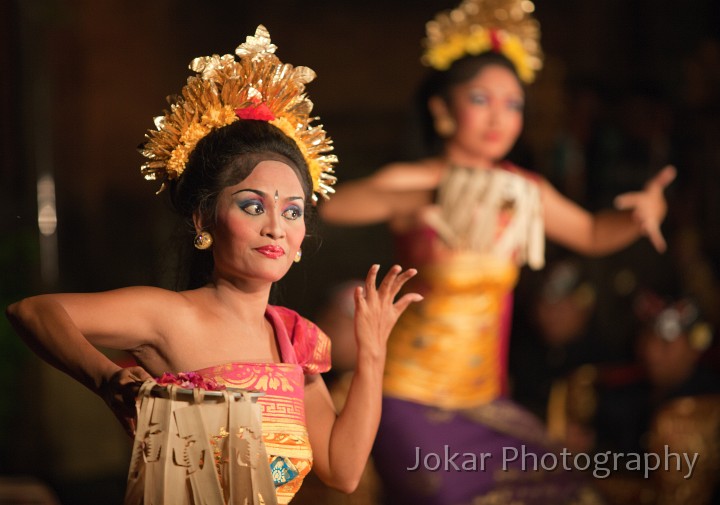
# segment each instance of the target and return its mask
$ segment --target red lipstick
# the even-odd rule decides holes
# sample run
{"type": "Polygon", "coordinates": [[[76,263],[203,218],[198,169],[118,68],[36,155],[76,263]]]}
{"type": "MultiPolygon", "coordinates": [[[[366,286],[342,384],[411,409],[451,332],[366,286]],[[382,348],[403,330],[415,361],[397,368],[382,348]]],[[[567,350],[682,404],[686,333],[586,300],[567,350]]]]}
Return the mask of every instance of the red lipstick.
{"type": "Polygon", "coordinates": [[[255,250],[261,254],[265,255],[269,258],[276,259],[285,254],[285,249],[284,249],[278,245],[266,245],[261,247],[257,247],[255,250]]]}
{"type": "Polygon", "coordinates": [[[276,259],[284,255],[286,253],[282,247],[275,245],[268,245],[266,246],[259,247],[255,249],[255,250],[271,259],[276,259]]]}

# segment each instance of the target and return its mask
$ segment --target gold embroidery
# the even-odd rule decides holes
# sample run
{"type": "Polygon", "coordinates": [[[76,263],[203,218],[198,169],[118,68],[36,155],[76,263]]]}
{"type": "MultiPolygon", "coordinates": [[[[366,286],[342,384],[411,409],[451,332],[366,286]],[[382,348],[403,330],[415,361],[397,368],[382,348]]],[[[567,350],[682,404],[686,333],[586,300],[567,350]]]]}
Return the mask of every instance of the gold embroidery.
{"type": "Polygon", "coordinates": [[[229,434],[224,426],[220,428],[218,435],[211,435],[210,440],[210,444],[213,450],[214,460],[217,472],[219,477],[222,478],[221,468],[222,464],[223,451],[222,446],[222,440],[226,438],[229,434]]]}
{"type": "Polygon", "coordinates": [[[505,298],[509,294],[517,279],[517,267],[509,261],[472,253],[457,253],[446,263],[424,267],[419,275],[420,281],[433,286],[422,302],[410,306],[397,323],[388,343],[388,357],[385,374],[384,391],[387,395],[445,409],[467,408],[489,402],[499,397],[502,391],[503,358],[501,344],[501,327],[505,298]]]}

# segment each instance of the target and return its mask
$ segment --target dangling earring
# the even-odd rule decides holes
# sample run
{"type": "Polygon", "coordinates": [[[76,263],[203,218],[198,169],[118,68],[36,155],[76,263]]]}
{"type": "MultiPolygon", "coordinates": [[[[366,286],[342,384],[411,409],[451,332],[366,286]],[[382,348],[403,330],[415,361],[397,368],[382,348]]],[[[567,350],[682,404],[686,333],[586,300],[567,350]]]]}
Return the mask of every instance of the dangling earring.
{"type": "Polygon", "coordinates": [[[194,241],[194,248],[201,250],[205,250],[211,247],[213,243],[213,238],[209,231],[202,231],[195,236],[194,241]]]}
{"type": "Polygon", "coordinates": [[[446,114],[443,114],[435,118],[434,123],[434,128],[437,134],[442,138],[448,138],[452,136],[456,130],[456,126],[455,122],[452,117],[446,114]]]}
{"type": "Polygon", "coordinates": [[[302,250],[300,249],[299,248],[293,260],[295,263],[299,263],[301,261],[302,255],[302,250]]]}

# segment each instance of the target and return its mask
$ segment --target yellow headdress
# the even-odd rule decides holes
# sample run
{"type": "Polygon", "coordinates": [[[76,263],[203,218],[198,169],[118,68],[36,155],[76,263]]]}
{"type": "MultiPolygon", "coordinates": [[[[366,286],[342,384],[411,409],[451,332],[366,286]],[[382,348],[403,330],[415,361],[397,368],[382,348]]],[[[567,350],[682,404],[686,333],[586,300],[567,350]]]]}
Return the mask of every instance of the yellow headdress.
{"type": "Polygon", "coordinates": [[[230,124],[239,119],[254,119],[267,121],[280,129],[297,144],[307,163],[313,183],[313,200],[319,194],[326,198],[335,191],[331,186],[337,181],[333,173],[333,164],[337,162],[336,156],[328,153],[333,149],[331,140],[327,137],[322,125],[310,126],[313,105],[305,93],[305,84],[315,79],[316,73],[308,67],[283,64],[274,53],[276,49],[266,28],[260,24],[254,36],[250,36],[235,51],[239,61],[231,54],[195,58],[188,67],[198,74],[190,77],[179,95],[171,100],[169,112],[154,119],[156,130],[148,130],[147,141],[141,149],[141,154],[149,160],[140,167],[146,179],[162,181],[161,192],[168,181],[180,177],[186,166],[190,154],[200,140],[213,130],[230,124]]]}
{"type": "Polygon", "coordinates": [[[505,56],[514,64],[521,79],[528,83],[533,81],[536,73],[542,66],[542,51],[539,43],[540,33],[539,23],[533,18],[534,4],[529,0],[464,0],[458,7],[450,11],[442,12],[426,25],[425,51],[422,59],[423,63],[437,70],[446,70],[457,60],[465,56],[478,54],[489,51],[499,52],[505,56]]]}

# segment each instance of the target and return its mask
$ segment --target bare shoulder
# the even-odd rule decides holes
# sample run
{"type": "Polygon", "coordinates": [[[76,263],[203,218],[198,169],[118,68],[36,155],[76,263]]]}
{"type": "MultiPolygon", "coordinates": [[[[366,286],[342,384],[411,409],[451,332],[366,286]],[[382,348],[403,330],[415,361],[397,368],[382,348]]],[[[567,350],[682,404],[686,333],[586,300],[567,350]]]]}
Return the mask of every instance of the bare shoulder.
{"type": "Polygon", "coordinates": [[[546,203],[550,202],[551,203],[565,198],[552,184],[549,180],[542,176],[539,175],[531,179],[531,180],[536,183],[539,189],[542,200],[546,203]]]}
{"type": "Polygon", "coordinates": [[[397,162],[386,165],[380,169],[376,173],[373,177],[373,184],[380,186],[387,191],[413,191],[434,189],[438,184],[445,170],[445,166],[440,160],[433,158],[428,158],[420,160],[408,162],[397,162]]]}
{"type": "Polygon", "coordinates": [[[92,296],[97,301],[104,301],[108,303],[116,303],[124,305],[130,305],[138,307],[145,307],[157,309],[161,307],[175,306],[179,304],[184,304],[188,303],[187,298],[180,292],[152,286],[131,286],[93,294],[91,295],[62,295],[65,296],[77,296],[79,301],[83,301],[84,296],[92,296]]]}
{"type": "Polygon", "coordinates": [[[189,303],[180,293],[165,289],[148,286],[134,286],[93,293],[64,293],[41,295],[28,299],[31,304],[27,310],[42,317],[47,314],[62,322],[67,319],[94,345],[115,349],[134,349],[141,346],[154,345],[163,337],[182,327],[189,311],[185,309],[189,303]]]}
{"type": "Polygon", "coordinates": [[[48,295],[61,305],[79,328],[86,334],[112,336],[119,332],[134,336],[139,340],[147,341],[158,335],[168,334],[187,322],[192,303],[183,293],[151,286],[132,286],[101,292],[84,294],[80,293],[71,293],[48,295]]]}

